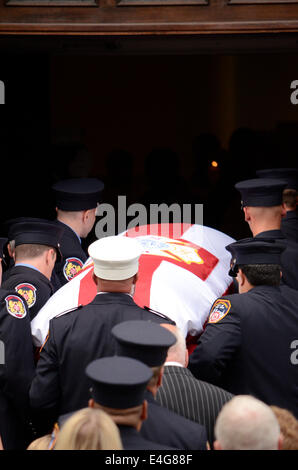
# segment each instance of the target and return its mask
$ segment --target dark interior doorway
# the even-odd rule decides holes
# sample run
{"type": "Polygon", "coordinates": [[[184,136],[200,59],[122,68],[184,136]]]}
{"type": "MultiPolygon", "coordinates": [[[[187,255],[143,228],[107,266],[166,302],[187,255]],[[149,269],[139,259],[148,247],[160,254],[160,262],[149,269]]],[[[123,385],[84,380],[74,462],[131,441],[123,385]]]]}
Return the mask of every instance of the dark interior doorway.
{"type": "Polygon", "coordinates": [[[154,47],[151,53],[101,53],[76,51],[46,50],[39,52],[31,49],[20,54],[15,50],[1,52],[1,78],[5,83],[6,104],[0,108],[1,124],[0,146],[2,173],[1,196],[2,203],[1,222],[12,217],[25,215],[51,218],[55,215],[49,186],[57,179],[74,176],[97,176],[103,179],[106,185],[104,201],[116,205],[118,195],[126,195],[128,203],[204,203],[204,224],[223,231],[236,238],[250,235],[241,215],[239,195],[233,188],[234,182],[255,176],[255,169],[280,166],[297,166],[297,147],[298,107],[290,102],[292,80],[298,79],[297,54],[293,52],[227,53],[159,53],[154,47]]]}

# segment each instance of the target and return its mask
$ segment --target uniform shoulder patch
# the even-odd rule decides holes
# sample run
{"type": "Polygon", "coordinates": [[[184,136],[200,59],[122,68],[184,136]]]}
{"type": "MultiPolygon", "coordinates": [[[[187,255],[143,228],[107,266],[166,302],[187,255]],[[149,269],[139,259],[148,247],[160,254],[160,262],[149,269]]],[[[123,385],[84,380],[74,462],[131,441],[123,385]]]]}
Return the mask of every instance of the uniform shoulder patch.
{"type": "Polygon", "coordinates": [[[223,319],[228,313],[231,307],[231,302],[227,299],[219,299],[214,302],[211,312],[209,316],[208,323],[216,323],[223,319]]]}
{"type": "Polygon", "coordinates": [[[31,308],[36,302],[36,288],[34,285],[27,283],[22,283],[14,287],[18,294],[19,294],[25,299],[29,308],[31,308]]]}
{"type": "Polygon", "coordinates": [[[26,308],[24,302],[21,298],[13,294],[11,295],[6,296],[5,300],[6,304],[6,308],[9,314],[15,317],[20,319],[25,317],[27,312],[26,313],[26,308]]]}
{"type": "Polygon", "coordinates": [[[81,270],[83,266],[83,262],[78,258],[74,257],[71,257],[66,259],[63,269],[63,273],[68,282],[69,281],[81,270]]]}

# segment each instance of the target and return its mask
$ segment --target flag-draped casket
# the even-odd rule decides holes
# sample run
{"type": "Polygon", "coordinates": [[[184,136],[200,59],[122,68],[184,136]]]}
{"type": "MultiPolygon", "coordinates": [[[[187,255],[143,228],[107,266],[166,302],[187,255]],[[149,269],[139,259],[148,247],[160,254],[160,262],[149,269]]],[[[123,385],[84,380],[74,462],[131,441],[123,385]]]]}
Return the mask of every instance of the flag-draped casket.
{"type": "MultiPolygon", "coordinates": [[[[135,302],[140,306],[146,306],[162,313],[176,322],[186,336],[196,336],[202,332],[205,323],[211,306],[216,298],[231,292],[232,282],[228,273],[230,265],[230,254],[225,250],[225,246],[234,241],[231,237],[212,228],[200,225],[180,224],[149,225],[131,229],[118,236],[125,236],[136,237],[142,248],[142,254],[139,261],[139,277],[134,295],[135,302]]],[[[31,323],[31,327],[34,344],[38,347],[42,345],[46,337],[50,319],[69,310],[90,303],[96,294],[96,286],[92,278],[93,270],[93,261],[89,258],[79,273],[69,282],[61,288],[51,297],[31,323]]]]}

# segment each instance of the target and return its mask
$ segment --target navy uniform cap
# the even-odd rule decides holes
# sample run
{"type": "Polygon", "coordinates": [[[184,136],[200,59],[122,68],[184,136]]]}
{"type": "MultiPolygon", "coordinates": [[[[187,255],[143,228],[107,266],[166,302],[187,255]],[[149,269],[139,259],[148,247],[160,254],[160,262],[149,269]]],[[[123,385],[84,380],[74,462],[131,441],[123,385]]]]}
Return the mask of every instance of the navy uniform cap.
{"type": "Polygon", "coordinates": [[[113,327],[111,331],[112,335],[117,339],[117,353],[120,355],[136,358],[146,364],[150,367],[154,367],[163,365],[166,359],[168,350],[169,347],[176,343],[176,337],[169,331],[161,326],[157,323],[147,321],[138,320],[123,322],[113,327]]]}
{"type": "Polygon", "coordinates": [[[61,256],[60,247],[60,240],[64,231],[64,228],[59,226],[54,222],[44,220],[43,222],[37,221],[25,222],[21,222],[17,224],[15,235],[15,246],[26,244],[35,244],[46,245],[52,247],[56,249],[58,253],[57,258],[59,260],[61,256]]]}
{"type": "Polygon", "coordinates": [[[236,266],[243,265],[272,264],[281,265],[281,254],[286,248],[286,244],[283,242],[275,239],[265,238],[267,239],[256,238],[247,238],[232,243],[226,246],[226,250],[230,252],[232,256],[231,267],[229,274],[230,276],[235,277],[237,273],[236,266]]]}
{"type": "Polygon", "coordinates": [[[298,168],[274,168],[270,169],[265,169],[256,171],[257,176],[261,178],[281,179],[286,181],[287,185],[285,189],[293,189],[298,190],[298,168]]]}
{"type": "Polygon", "coordinates": [[[241,194],[242,204],[243,207],[247,206],[256,207],[270,207],[274,206],[281,205],[283,201],[282,198],[282,194],[287,185],[286,181],[278,179],[260,178],[242,181],[236,184],[235,187],[241,194]]]}
{"type": "Polygon", "coordinates": [[[96,178],[74,178],[59,181],[52,186],[55,196],[58,209],[66,211],[78,211],[92,209],[96,208],[101,198],[101,194],[104,188],[104,183],[96,178]]]}
{"type": "Polygon", "coordinates": [[[86,375],[91,380],[92,386],[91,393],[96,403],[106,407],[118,409],[126,409],[141,405],[144,400],[144,396],[147,385],[152,376],[152,370],[141,362],[137,360],[126,357],[115,356],[111,357],[107,357],[95,360],[88,365],[86,369],[86,375]]]}

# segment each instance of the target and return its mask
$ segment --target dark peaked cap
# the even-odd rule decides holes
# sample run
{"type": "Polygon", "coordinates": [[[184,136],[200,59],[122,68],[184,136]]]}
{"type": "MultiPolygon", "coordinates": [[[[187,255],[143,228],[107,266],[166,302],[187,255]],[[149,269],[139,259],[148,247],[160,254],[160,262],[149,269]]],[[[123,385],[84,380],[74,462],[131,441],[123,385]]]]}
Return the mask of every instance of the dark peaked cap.
{"type": "Polygon", "coordinates": [[[229,274],[234,277],[237,271],[234,269],[236,265],[245,265],[268,264],[272,264],[281,265],[281,255],[287,246],[283,243],[273,239],[268,239],[264,240],[253,238],[247,238],[232,243],[226,246],[226,250],[230,252],[232,256],[232,265],[229,274]]]}
{"type": "Polygon", "coordinates": [[[166,359],[168,350],[169,347],[176,343],[176,337],[169,331],[158,324],[147,321],[138,320],[123,322],[113,327],[111,331],[112,335],[117,339],[117,353],[120,355],[136,358],[151,367],[159,366],[163,365],[166,359]]]}
{"type": "Polygon", "coordinates": [[[96,208],[97,204],[101,198],[101,194],[104,188],[104,183],[98,179],[94,178],[74,178],[72,179],[62,180],[56,183],[52,186],[55,196],[58,209],[69,211],[78,211],[92,209],[96,208]]]}
{"type": "Polygon", "coordinates": [[[256,171],[257,176],[261,178],[265,178],[280,179],[284,180],[288,183],[285,189],[293,189],[298,190],[298,168],[273,168],[271,169],[265,169],[256,171]]]}
{"type": "Polygon", "coordinates": [[[88,365],[86,369],[86,374],[92,383],[92,395],[96,403],[110,408],[121,409],[128,409],[142,404],[144,400],[144,394],[148,383],[152,376],[151,369],[139,361],[131,358],[116,356],[111,357],[107,357],[95,360],[88,365]]]}
{"type": "Polygon", "coordinates": [[[282,194],[287,185],[286,181],[277,179],[261,178],[255,178],[257,179],[246,180],[238,183],[234,186],[241,194],[242,203],[243,207],[245,206],[260,207],[269,207],[274,206],[281,205],[283,201],[282,198],[282,194]]]}
{"type": "Polygon", "coordinates": [[[44,220],[46,221],[40,222],[19,222],[15,228],[15,246],[26,244],[35,244],[44,245],[56,248],[57,252],[57,257],[59,260],[61,255],[60,248],[60,240],[64,231],[64,228],[57,226],[57,224],[53,222],[44,220]]]}

